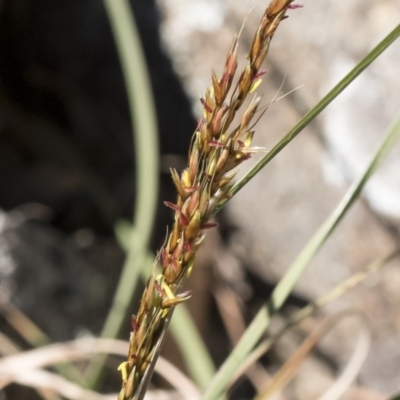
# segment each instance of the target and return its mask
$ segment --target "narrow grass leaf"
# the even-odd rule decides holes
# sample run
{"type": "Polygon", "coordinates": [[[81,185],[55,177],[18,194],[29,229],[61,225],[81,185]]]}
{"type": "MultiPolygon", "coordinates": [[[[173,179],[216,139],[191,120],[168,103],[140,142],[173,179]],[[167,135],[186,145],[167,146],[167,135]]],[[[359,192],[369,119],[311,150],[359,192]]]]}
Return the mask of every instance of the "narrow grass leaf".
{"type": "Polygon", "coordinates": [[[181,352],[187,367],[193,379],[200,388],[200,389],[205,390],[215,373],[214,365],[201,337],[185,305],[183,304],[175,309],[174,317],[171,321],[170,328],[172,334],[181,352]]]}
{"type": "MultiPolygon", "coordinates": [[[[145,59],[135,21],[128,2],[121,0],[103,0],[108,15],[115,40],[125,81],[131,116],[133,126],[136,167],[136,195],[133,226],[130,245],[126,260],[123,267],[111,308],[101,333],[101,337],[114,338],[118,335],[139,277],[140,271],[145,260],[155,216],[158,182],[158,140],[154,102],[152,97],[151,86],[145,59]]],[[[88,369],[89,387],[94,387],[99,378],[104,360],[91,364],[88,369]]]]}
{"type": "Polygon", "coordinates": [[[270,336],[261,342],[246,358],[241,365],[240,368],[231,379],[230,384],[233,384],[242,374],[274,345],[289,329],[309,316],[318,309],[331,302],[345,293],[364,280],[371,274],[376,272],[380,269],[384,267],[387,263],[395,258],[400,256],[400,249],[397,249],[385,257],[377,260],[369,264],[362,270],[353,275],[313,302],[309,304],[294,314],[276,334],[270,336]]]}
{"type": "Polygon", "coordinates": [[[358,317],[360,320],[360,329],[355,348],[346,367],[337,381],[332,386],[319,400],[326,399],[339,399],[355,379],[361,368],[369,351],[371,339],[371,333],[366,322],[365,318],[360,312],[348,311],[344,311],[327,318],[315,329],[306,337],[302,344],[300,344],[291,356],[279,369],[270,381],[264,387],[253,400],[266,400],[271,398],[275,393],[284,389],[297,373],[301,365],[311,352],[318,342],[346,317],[358,317]]]}
{"type": "MultiPolygon", "coordinates": [[[[261,308],[235,348],[218,371],[214,379],[201,399],[206,400],[217,399],[221,394],[227,385],[232,375],[236,372],[240,365],[258,341],[269,325],[272,314],[281,307],[284,302],[308,264],[341,220],[347,211],[358,197],[362,189],[369,179],[389,153],[399,139],[400,135],[400,115],[389,129],[382,142],[362,175],[350,188],[342,200],[332,214],[317,231],[307,244],[282,278],[274,290],[268,303],[261,308]]],[[[400,24],[396,29],[397,33],[396,38],[400,33],[400,24]]],[[[378,47],[387,41],[386,38],[378,47]]],[[[393,31],[389,36],[393,37],[393,31]]]]}
{"type": "Polygon", "coordinates": [[[230,197],[234,195],[240,190],[287,145],[316,117],[354,80],[385,50],[400,36],[400,24],[386,37],[358,64],[312,109],[300,120],[298,124],[293,127],[272,149],[245,174],[245,176],[232,187],[227,198],[215,211],[216,213],[226,204],[230,197]]]}

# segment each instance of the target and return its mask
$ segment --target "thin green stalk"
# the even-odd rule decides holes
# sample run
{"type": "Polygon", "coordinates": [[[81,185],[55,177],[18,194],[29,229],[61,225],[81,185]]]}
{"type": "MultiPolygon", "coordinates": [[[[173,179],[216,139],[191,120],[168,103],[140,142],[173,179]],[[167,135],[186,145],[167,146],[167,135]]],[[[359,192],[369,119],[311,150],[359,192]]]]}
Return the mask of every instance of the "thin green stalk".
{"type": "MultiPolygon", "coordinates": [[[[388,154],[400,136],[400,119],[398,119],[385,136],[383,140],[362,176],[354,183],[332,214],[318,230],[310,240],[293,263],[275,288],[268,303],[262,307],[236,346],[217,373],[215,377],[204,394],[201,400],[210,400],[219,398],[232,376],[268,327],[272,313],[280,308],[309,262],[320,248],[357,198],[360,192],[368,180],[388,154]]],[[[249,175],[237,184],[232,192],[236,193],[245,184],[288,143],[301,131],[305,124],[309,122],[375,59],[400,35],[400,24],[318,104],[271,152],[275,152],[272,157],[268,155],[253,168],[249,175]]]]}
{"type": "Polygon", "coordinates": [[[381,163],[386,157],[394,145],[400,138],[400,117],[394,126],[385,137],[385,138],[363,175],[351,187],[341,202],[332,214],[318,230],[307,244],[282,278],[274,290],[268,303],[261,308],[235,348],[219,370],[201,400],[209,400],[218,398],[233,375],[261,337],[269,325],[272,314],[280,308],[292,290],[305,268],[313,257],[322,246],[331,233],[357,198],[360,192],[368,180],[381,163]]]}
{"type": "Polygon", "coordinates": [[[174,318],[172,318],[170,326],[171,333],[179,347],[187,367],[191,375],[200,389],[205,390],[215,373],[214,365],[201,337],[184,303],[175,309],[174,314],[174,318]]]}
{"type": "MultiPolygon", "coordinates": [[[[125,0],[104,0],[105,7],[108,15],[117,46],[127,90],[134,135],[134,145],[136,165],[136,195],[133,226],[129,251],[127,255],[109,314],[101,333],[101,337],[113,338],[117,337],[125,317],[144,262],[146,257],[155,215],[158,184],[158,147],[155,108],[151,90],[151,85],[139,36],[129,3],[125,0]]],[[[88,369],[89,387],[94,387],[99,379],[103,365],[104,359],[92,363],[88,369]]]]}
{"type": "Polygon", "coordinates": [[[294,314],[287,322],[284,327],[280,329],[277,333],[263,340],[246,358],[241,365],[240,370],[231,379],[231,383],[236,381],[238,377],[252,365],[274,345],[289,329],[298,324],[317,310],[341,296],[364,280],[373,273],[375,273],[386,265],[390,261],[400,256],[400,249],[397,249],[385,257],[375,261],[359,272],[353,275],[319,298],[315,301],[309,304],[294,314]]]}
{"type": "Polygon", "coordinates": [[[232,187],[229,193],[230,196],[216,209],[215,214],[226,204],[230,197],[234,195],[240,190],[288,144],[316,117],[354,80],[385,50],[400,36],[400,24],[388,35],[351,71],[313,108],[301,119],[299,123],[294,126],[273,148],[245,174],[245,176],[232,187]]]}
{"type": "Polygon", "coordinates": [[[269,308],[275,310],[281,307],[284,302],[303,272],[306,266],[311,260],[342,219],[348,210],[356,201],[365,185],[377,169],[386,158],[400,137],[400,115],[384,137],[382,142],[379,146],[365,171],[357,181],[355,181],[332,214],[317,231],[301,252],[288,271],[279,282],[272,294],[269,308]]]}

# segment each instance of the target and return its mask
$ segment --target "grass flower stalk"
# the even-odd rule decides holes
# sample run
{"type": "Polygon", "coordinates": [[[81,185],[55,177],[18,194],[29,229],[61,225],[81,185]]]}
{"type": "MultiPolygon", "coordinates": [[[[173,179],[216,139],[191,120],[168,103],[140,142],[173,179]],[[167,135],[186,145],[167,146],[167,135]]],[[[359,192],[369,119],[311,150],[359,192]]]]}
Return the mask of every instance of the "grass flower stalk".
{"type": "Polygon", "coordinates": [[[205,114],[200,118],[189,149],[188,166],[180,175],[175,169],[171,169],[171,176],[177,191],[177,203],[164,203],[175,212],[173,226],[153,265],[161,264],[162,273],[157,275],[154,268],[145,288],[137,314],[132,317],[132,329],[127,360],[119,366],[122,376],[122,387],[117,400],[126,400],[142,398],[161,344],[169,320],[175,306],[187,300],[190,296],[190,292],[179,292],[184,278],[190,276],[195,260],[196,253],[205,238],[205,231],[217,225],[210,220],[217,208],[230,197],[229,192],[233,185],[234,169],[253,154],[259,152],[260,148],[250,147],[254,133],[254,117],[260,110],[261,96],[254,95],[246,109],[241,115],[239,124],[232,127],[233,121],[246,100],[257,88],[264,73],[261,68],[269,49],[270,42],[279,24],[285,17],[286,12],[293,0],[272,0],[267,8],[255,33],[246,64],[235,84],[233,84],[238,68],[238,48],[239,34],[235,36],[227,56],[224,70],[220,78],[212,71],[211,85],[200,100],[205,114]]]}

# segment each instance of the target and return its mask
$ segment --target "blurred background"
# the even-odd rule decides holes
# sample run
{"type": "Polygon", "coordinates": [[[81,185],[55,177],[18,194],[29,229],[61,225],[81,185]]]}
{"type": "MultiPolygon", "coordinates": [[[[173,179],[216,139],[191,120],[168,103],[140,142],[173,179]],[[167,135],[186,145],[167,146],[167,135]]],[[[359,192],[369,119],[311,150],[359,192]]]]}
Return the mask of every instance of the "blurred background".
{"type": "MultiPolygon", "coordinates": [[[[17,329],[29,329],[13,322],[20,311],[33,322],[54,342],[99,334],[108,312],[125,256],[114,236],[114,226],[120,219],[131,219],[135,198],[135,175],[131,124],[121,68],[103,3],[97,0],[74,1],[0,0],[0,330],[23,350],[33,347],[17,329]]],[[[240,192],[217,218],[221,228],[209,232],[191,283],[194,295],[188,304],[217,365],[221,363],[242,333],[242,324],[247,324],[304,245],[337,204],[353,180],[360,174],[400,107],[400,42],[396,42],[287,147],[284,151],[240,192]]],[[[244,61],[252,36],[267,3],[261,1],[205,0],[131,0],[145,52],[155,98],[160,146],[160,192],[152,245],[154,251],[160,247],[172,214],[161,203],[175,199],[168,168],[182,169],[197,116],[202,114],[199,96],[210,83],[211,68],[220,75],[234,34],[247,19],[241,35],[240,60],[244,61]]],[[[400,6],[397,0],[337,2],[303,0],[303,8],[288,11],[289,18],[278,28],[265,66],[267,73],[259,90],[265,104],[282,95],[289,94],[272,105],[257,126],[256,144],[270,149],[322,96],[400,22],[400,6]]],[[[398,145],[359,200],[302,277],[276,324],[280,326],[288,314],[320,296],[368,264],[399,246],[400,230],[400,149],[398,145]]],[[[373,341],[355,386],[354,396],[389,395],[400,391],[400,266],[397,260],[323,310],[305,326],[289,333],[262,362],[263,368],[272,374],[325,315],[346,309],[359,310],[366,317],[373,341]]],[[[357,339],[358,324],[344,319],[319,345],[284,392],[287,399],[315,399],[334,381],[347,362],[357,339]]],[[[40,398],[30,389],[12,384],[0,392],[0,400],[40,398]]],[[[116,362],[110,364],[102,390],[117,392],[120,379],[116,362]]],[[[244,380],[232,389],[232,398],[250,399],[254,393],[254,383],[244,380]]],[[[172,344],[166,346],[166,355],[177,365],[184,368],[172,344]]],[[[121,338],[128,339],[130,327],[128,316],[121,338]]],[[[254,156],[245,169],[262,156],[254,156]]]]}

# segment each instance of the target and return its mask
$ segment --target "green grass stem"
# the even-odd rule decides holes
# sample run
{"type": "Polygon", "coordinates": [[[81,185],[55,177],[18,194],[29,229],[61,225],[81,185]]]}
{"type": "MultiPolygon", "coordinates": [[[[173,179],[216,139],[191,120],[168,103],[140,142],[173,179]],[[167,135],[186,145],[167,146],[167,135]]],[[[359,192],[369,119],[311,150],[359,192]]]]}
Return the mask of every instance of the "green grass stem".
{"type": "MultiPolygon", "coordinates": [[[[262,307],[234,349],[219,370],[203,396],[201,400],[211,400],[219,398],[233,375],[238,369],[243,361],[254,347],[269,325],[272,314],[281,307],[310,261],[322,246],[348,210],[358,197],[362,189],[372,175],[388,154],[400,137],[400,119],[397,119],[388,132],[362,175],[350,188],[335,210],[321,226],[303,249],[275,288],[268,303],[262,307]]],[[[255,166],[246,177],[241,180],[232,190],[233,195],[242,187],[285,146],[371,63],[400,35],[400,25],[398,25],[387,37],[360,62],[327,96],[296,125],[274,149],[255,166]]]]}
{"type": "MultiPolygon", "coordinates": [[[[400,36],[400,24],[391,32],[359,63],[313,108],[276,144],[273,148],[246,173],[244,177],[233,186],[229,193],[232,197],[240,190],[285,147],[315,118],[353,81],[385,50],[400,36]]],[[[230,199],[226,199],[224,203],[216,210],[216,214],[230,199]]]]}
{"type": "MultiPolygon", "coordinates": [[[[108,15],[115,40],[125,81],[133,127],[136,168],[136,196],[131,241],[113,301],[112,305],[100,336],[106,338],[114,338],[118,336],[123,322],[125,318],[147,254],[156,211],[156,207],[158,184],[158,140],[155,110],[150,81],[145,59],[135,21],[128,2],[124,0],[104,0],[105,7],[108,15]]],[[[104,359],[92,363],[87,371],[89,383],[89,387],[95,387],[100,377],[104,359]]]]}
{"type": "Polygon", "coordinates": [[[215,368],[213,363],[201,337],[185,304],[181,304],[174,312],[174,316],[171,321],[170,328],[172,334],[180,350],[186,365],[191,375],[199,388],[203,390],[207,388],[215,373],[215,368]]]}

